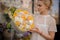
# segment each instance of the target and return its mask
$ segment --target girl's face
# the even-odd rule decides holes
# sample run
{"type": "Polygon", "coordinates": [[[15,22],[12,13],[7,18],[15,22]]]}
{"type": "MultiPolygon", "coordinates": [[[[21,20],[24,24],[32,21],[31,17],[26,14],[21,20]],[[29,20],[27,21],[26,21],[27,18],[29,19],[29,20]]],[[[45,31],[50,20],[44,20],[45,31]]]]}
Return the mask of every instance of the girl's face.
{"type": "Polygon", "coordinates": [[[37,6],[39,12],[42,13],[40,12],[45,12],[46,9],[47,11],[47,6],[42,2],[44,1],[38,1],[37,6]]]}

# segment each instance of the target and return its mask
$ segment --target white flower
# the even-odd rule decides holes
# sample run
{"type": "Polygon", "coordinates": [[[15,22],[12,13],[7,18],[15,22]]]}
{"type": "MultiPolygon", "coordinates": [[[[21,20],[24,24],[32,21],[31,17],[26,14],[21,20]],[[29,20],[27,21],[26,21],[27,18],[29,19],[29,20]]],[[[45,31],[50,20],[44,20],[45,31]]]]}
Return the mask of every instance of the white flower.
{"type": "Polygon", "coordinates": [[[30,26],[33,22],[33,20],[29,20],[29,21],[30,26]]]}

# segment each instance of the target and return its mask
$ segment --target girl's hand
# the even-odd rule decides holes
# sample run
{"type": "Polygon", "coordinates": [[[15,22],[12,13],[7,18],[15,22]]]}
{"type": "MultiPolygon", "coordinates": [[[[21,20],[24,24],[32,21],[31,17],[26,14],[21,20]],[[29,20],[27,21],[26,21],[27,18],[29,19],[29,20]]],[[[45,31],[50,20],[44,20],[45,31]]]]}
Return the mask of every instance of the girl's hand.
{"type": "Polygon", "coordinates": [[[40,30],[36,27],[32,29],[31,28],[30,32],[34,32],[38,33],[39,31],[40,30]]]}

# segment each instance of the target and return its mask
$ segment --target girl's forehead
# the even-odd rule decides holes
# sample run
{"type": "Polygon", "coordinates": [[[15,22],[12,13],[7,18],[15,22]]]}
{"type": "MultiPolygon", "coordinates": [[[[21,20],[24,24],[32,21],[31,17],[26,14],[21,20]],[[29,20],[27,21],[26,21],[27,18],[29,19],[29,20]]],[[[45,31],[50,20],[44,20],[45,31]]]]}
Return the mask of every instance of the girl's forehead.
{"type": "Polygon", "coordinates": [[[44,2],[42,1],[38,1],[37,4],[42,4],[44,2]]]}
{"type": "Polygon", "coordinates": [[[37,0],[37,3],[42,3],[44,1],[42,0],[37,0]]]}
{"type": "Polygon", "coordinates": [[[36,0],[39,1],[45,1],[43,0],[36,0]]]}

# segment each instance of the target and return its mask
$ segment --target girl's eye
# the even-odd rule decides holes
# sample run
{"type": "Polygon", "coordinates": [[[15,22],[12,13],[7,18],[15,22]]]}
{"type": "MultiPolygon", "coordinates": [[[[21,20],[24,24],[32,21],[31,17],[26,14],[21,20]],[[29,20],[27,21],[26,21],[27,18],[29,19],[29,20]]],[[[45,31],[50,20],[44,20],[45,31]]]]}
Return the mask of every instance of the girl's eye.
{"type": "Polygon", "coordinates": [[[39,4],[38,6],[40,7],[43,6],[39,4]]]}

